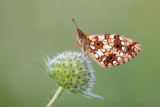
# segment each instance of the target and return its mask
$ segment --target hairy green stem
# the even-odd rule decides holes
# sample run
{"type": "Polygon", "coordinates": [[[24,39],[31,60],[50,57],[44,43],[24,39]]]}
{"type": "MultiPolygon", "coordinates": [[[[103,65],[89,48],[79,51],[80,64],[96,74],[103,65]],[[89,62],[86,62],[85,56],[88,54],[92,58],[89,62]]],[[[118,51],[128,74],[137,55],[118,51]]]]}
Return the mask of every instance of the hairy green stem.
{"type": "Polygon", "coordinates": [[[59,87],[56,93],[50,101],[46,107],[51,107],[60,96],[62,93],[64,89],[61,87],[59,87]]]}

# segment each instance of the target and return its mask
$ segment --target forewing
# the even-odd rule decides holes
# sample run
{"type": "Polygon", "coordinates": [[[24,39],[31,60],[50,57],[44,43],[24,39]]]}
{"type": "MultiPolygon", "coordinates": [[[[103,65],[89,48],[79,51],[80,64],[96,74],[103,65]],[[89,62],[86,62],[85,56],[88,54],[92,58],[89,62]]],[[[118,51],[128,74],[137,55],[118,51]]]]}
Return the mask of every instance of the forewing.
{"type": "Polygon", "coordinates": [[[100,34],[98,35],[89,35],[88,38],[90,42],[89,43],[89,48],[91,57],[98,63],[102,66],[108,68],[117,65],[122,64],[130,60],[136,56],[140,50],[141,48],[140,44],[128,38],[123,37],[122,35],[112,34],[100,34]]]}

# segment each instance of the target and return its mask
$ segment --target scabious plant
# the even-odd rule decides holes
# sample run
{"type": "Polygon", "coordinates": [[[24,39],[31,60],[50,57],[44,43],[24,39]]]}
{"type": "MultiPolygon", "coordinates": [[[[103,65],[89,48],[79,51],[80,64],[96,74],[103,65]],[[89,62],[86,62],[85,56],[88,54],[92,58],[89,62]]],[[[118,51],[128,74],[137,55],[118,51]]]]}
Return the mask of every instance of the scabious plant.
{"type": "Polygon", "coordinates": [[[101,98],[103,98],[95,94],[91,93],[91,89],[93,86],[93,82],[95,78],[94,75],[94,71],[90,61],[86,61],[86,58],[84,54],[80,52],[73,52],[67,53],[69,52],[64,52],[59,54],[55,57],[51,58],[48,57],[46,62],[47,66],[47,71],[50,77],[54,78],[54,79],[57,83],[59,85],[59,89],[57,91],[55,95],[51,100],[47,106],[48,107],[55,103],[55,102],[64,90],[68,91],[75,94],[80,94],[93,97],[101,98]]]}

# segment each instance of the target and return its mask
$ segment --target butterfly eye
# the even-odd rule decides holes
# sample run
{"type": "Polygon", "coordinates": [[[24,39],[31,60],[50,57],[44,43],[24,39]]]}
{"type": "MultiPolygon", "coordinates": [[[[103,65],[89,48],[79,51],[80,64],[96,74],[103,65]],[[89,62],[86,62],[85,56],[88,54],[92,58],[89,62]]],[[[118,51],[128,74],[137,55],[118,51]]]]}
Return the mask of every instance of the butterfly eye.
{"type": "Polygon", "coordinates": [[[81,38],[83,34],[82,31],[81,33],[80,31],[79,38],[81,38]]]}

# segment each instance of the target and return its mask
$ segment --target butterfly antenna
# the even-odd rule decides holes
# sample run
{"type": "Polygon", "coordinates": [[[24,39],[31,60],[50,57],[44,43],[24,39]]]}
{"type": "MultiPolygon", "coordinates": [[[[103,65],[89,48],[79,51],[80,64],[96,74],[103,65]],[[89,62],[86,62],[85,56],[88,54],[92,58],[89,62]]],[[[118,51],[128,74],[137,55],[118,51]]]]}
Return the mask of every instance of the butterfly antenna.
{"type": "Polygon", "coordinates": [[[73,17],[72,19],[73,23],[77,26],[78,29],[80,29],[78,22],[75,21],[73,17]]]}

